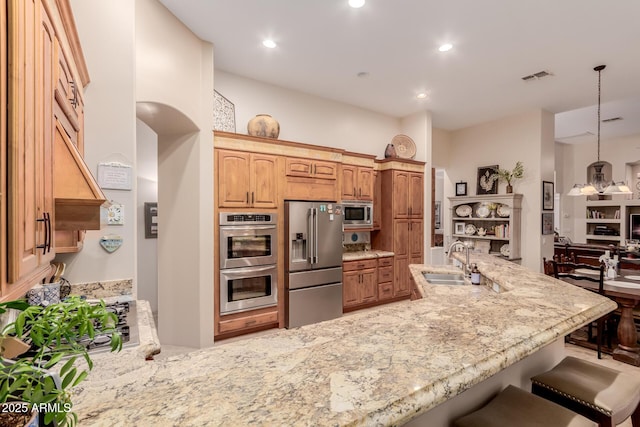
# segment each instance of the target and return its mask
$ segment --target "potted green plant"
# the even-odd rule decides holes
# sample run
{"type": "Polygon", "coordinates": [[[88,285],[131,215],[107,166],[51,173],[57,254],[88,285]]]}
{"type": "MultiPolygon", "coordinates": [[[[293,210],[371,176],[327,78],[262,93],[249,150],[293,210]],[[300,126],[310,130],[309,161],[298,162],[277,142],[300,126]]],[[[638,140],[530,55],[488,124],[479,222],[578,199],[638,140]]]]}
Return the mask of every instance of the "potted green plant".
{"type": "Polygon", "coordinates": [[[505,169],[498,168],[494,169],[500,181],[506,181],[507,184],[506,189],[506,193],[513,193],[513,189],[512,182],[518,179],[523,178],[524,174],[524,168],[522,162],[518,161],[515,166],[513,170],[505,169]]]}
{"type": "Polygon", "coordinates": [[[87,337],[92,340],[97,334],[111,334],[111,351],[119,351],[122,347],[122,338],[116,330],[117,316],[106,309],[104,303],[91,304],[78,297],[70,297],[63,301],[46,306],[29,306],[25,301],[15,301],[0,303],[0,314],[11,308],[20,310],[15,320],[9,323],[0,331],[1,351],[2,356],[8,347],[5,343],[19,340],[28,345],[28,351],[10,359],[4,357],[0,358],[0,404],[11,405],[20,412],[37,410],[43,415],[44,425],[71,426],[77,424],[77,416],[72,410],[71,396],[69,390],[86,378],[93,365],[85,345],[80,344],[80,340],[87,337]],[[86,366],[77,366],[82,360],[86,361],[86,366]]]}

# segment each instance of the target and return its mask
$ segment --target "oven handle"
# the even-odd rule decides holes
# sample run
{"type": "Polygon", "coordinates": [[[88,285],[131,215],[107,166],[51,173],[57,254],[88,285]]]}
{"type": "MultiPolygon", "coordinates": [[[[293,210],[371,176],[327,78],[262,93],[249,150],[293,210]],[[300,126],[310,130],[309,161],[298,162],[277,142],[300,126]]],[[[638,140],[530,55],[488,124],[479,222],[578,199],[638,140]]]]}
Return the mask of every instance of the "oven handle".
{"type": "Polygon", "coordinates": [[[240,276],[240,275],[244,276],[248,273],[256,273],[271,270],[275,270],[275,266],[267,266],[263,267],[252,267],[237,269],[224,269],[220,272],[226,276],[240,276]],[[242,271],[236,271],[240,269],[242,271]]]}
{"type": "Polygon", "coordinates": [[[260,230],[268,230],[272,229],[275,230],[277,226],[273,225],[265,225],[263,226],[221,226],[222,230],[224,231],[228,231],[228,230],[232,231],[239,230],[243,231],[260,230]]]}

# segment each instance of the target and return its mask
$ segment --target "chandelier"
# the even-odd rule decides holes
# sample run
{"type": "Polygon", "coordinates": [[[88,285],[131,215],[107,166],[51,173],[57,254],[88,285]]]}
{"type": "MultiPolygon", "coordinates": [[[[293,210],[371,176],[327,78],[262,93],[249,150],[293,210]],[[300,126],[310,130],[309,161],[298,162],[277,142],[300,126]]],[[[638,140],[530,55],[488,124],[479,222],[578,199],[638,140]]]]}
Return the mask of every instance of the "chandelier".
{"type": "Polygon", "coordinates": [[[607,182],[602,171],[606,163],[600,161],[600,154],[601,100],[601,72],[605,69],[606,65],[599,65],[593,69],[598,72],[598,92],[597,115],[597,161],[592,164],[595,171],[592,176],[592,180],[587,184],[575,184],[568,194],[570,196],[575,196],[605,194],[630,194],[632,193],[628,186],[622,181],[618,182],[607,182]]]}

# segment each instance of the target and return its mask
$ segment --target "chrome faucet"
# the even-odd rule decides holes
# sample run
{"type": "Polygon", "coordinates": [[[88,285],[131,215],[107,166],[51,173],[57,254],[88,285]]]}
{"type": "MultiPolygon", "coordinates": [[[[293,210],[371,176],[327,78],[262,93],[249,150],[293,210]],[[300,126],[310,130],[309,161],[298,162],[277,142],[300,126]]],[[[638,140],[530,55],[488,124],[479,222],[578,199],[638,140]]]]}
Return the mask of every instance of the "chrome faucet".
{"type": "Polygon", "coordinates": [[[465,258],[464,273],[467,278],[469,278],[471,274],[471,269],[469,257],[469,252],[470,248],[468,244],[463,242],[459,240],[455,240],[450,246],[448,250],[448,258],[450,259],[452,258],[453,250],[456,246],[460,246],[464,249],[465,253],[465,258]]]}

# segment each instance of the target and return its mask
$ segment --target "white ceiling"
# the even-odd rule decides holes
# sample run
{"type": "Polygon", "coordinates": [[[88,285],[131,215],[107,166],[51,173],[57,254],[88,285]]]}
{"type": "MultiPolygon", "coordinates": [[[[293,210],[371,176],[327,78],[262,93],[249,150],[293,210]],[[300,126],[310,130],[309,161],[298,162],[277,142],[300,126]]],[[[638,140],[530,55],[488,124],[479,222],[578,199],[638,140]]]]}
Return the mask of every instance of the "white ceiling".
{"type": "Polygon", "coordinates": [[[370,0],[360,9],[351,9],[344,0],[159,0],[200,38],[214,43],[214,68],[268,83],[354,105],[395,117],[401,117],[423,110],[431,110],[434,127],[452,130],[539,108],[559,114],[556,119],[556,138],[570,143],[596,139],[592,136],[582,138],[573,136],[596,131],[597,74],[592,67],[602,64],[608,65],[602,73],[602,118],[622,116],[622,121],[602,125],[602,139],[640,132],[640,0],[604,0],[452,0],[370,0]],[[520,78],[544,70],[554,75],[525,83],[520,78]],[[276,49],[267,49],[260,44],[264,38],[271,38],[279,44],[276,49]],[[444,42],[454,43],[453,51],[442,53],[437,48],[444,42]],[[419,101],[414,95],[426,90],[429,99],[419,101]],[[369,72],[367,77],[357,77],[358,72],[369,72]]]}

